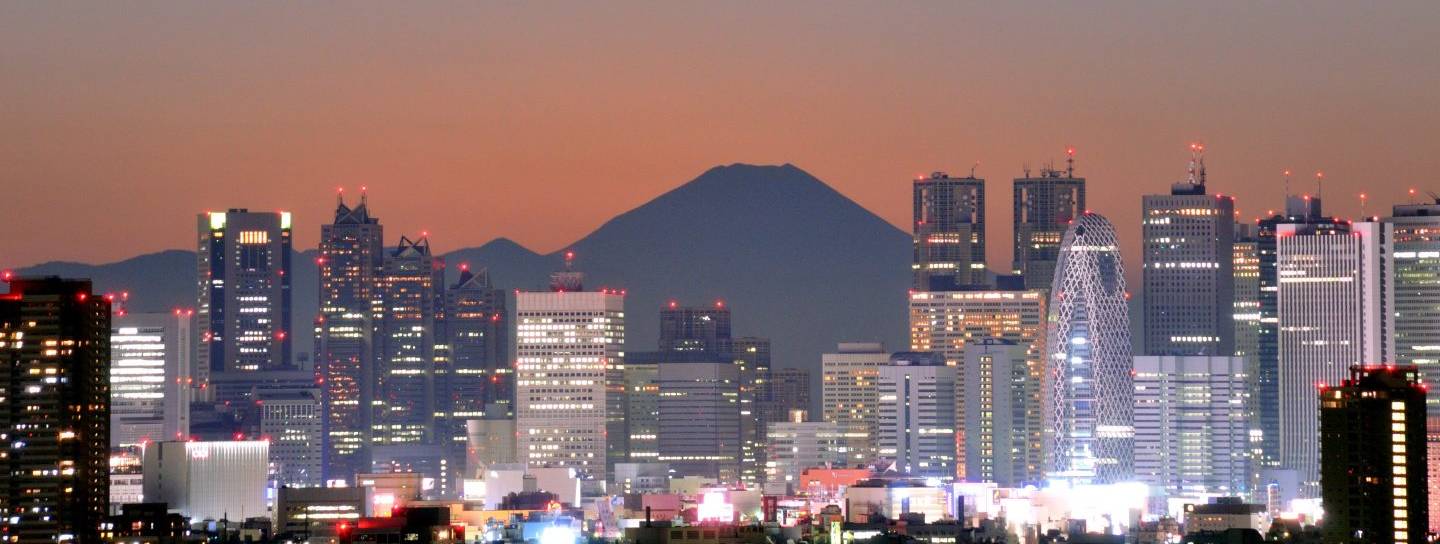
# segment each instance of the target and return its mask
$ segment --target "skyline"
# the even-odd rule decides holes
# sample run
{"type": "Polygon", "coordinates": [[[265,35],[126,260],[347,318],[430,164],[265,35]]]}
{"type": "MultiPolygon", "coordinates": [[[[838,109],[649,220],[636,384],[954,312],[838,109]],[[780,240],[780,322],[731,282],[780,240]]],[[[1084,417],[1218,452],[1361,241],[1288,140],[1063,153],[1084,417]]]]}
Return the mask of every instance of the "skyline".
{"type": "MultiPolygon", "coordinates": [[[[1224,4],[1197,15],[1169,5],[1102,11],[1073,6],[991,8],[842,6],[825,12],[786,6],[677,6],[605,10],[584,6],[370,6],[339,14],[318,8],[166,5],[159,7],[9,5],[1,7],[0,62],[13,84],[0,89],[0,154],[10,166],[0,177],[9,197],[0,202],[0,227],[26,235],[0,238],[5,268],[51,261],[109,262],[164,249],[188,248],[192,214],[232,207],[295,211],[297,248],[313,248],[338,186],[367,186],[394,233],[431,232],[441,253],[505,236],[540,253],[552,252],[718,163],[796,164],[907,233],[909,182],[935,169],[965,176],[976,159],[990,192],[989,222],[1008,225],[1010,180],[1050,159],[1060,164],[1067,146],[1077,148],[1077,174],[1089,179],[1092,209],[1115,220],[1125,256],[1138,259],[1139,195],[1164,192],[1184,175],[1188,142],[1205,141],[1212,192],[1237,195],[1242,220],[1281,206],[1282,170],[1295,170],[1294,193],[1310,190],[1315,170],[1326,171],[1326,207],[1340,217],[1359,215],[1358,191],[1369,193],[1368,213],[1383,215],[1437,168],[1440,113],[1424,93],[1440,81],[1439,38],[1426,31],[1440,7],[1419,2],[1376,13],[1339,3],[1295,9],[1224,4]],[[119,229],[96,206],[124,211],[119,229]]],[[[1009,260],[1009,229],[992,228],[988,237],[990,267],[1003,272],[1009,260]]]]}

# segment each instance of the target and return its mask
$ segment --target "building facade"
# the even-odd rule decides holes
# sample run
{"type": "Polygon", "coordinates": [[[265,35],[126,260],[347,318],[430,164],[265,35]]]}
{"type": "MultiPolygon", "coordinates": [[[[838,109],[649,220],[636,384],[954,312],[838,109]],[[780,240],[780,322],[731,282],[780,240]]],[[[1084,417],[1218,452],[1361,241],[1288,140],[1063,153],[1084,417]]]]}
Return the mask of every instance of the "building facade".
{"type": "Polygon", "coordinates": [[[461,263],[458,281],[444,291],[445,303],[443,326],[448,365],[443,376],[437,376],[437,409],[443,416],[437,423],[437,441],[452,451],[451,458],[458,461],[466,458],[467,422],[477,419],[505,419],[514,417],[514,370],[511,365],[510,346],[510,320],[506,293],[492,286],[485,268],[473,272],[467,264],[461,263]]]}
{"type": "Polygon", "coordinates": [[[728,354],[734,352],[731,331],[731,312],[722,301],[717,301],[711,306],[701,306],[697,307],[681,306],[674,300],[668,302],[660,311],[660,328],[659,351],[703,351],[728,354]]]}
{"type": "Polygon", "coordinates": [[[1083,483],[1114,483],[1129,480],[1133,475],[1133,391],[1130,328],[1123,266],[1113,226],[1099,214],[1084,213],[1067,229],[1050,294],[1043,404],[1044,430],[1047,443],[1045,465],[1048,478],[1083,483]]]}
{"type": "Polygon", "coordinates": [[[808,491],[799,486],[800,476],[806,469],[818,467],[846,468],[848,464],[854,440],[861,438],[854,433],[845,431],[839,424],[831,422],[801,421],[785,421],[768,423],[767,435],[771,437],[767,447],[765,493],[792,494],[808,491]]]}
{"type": "Polygon", "coordinates": [[[291,323],[291,216],[289,212],[251,212],[245,209],[232,209],[225,212],[207,212],[198,216],[198,307],[199,347],[196,358],[195,373],[201,387],[208,383],[211,374],[225,372],[247,372],[291,369],[292,328],[291,323]]]}
{"type": "Polygon", "coordinates": [[[1344,379],[1350,366],[1388,360],[1393,351],[1393,340],[1386,330],[1385,276],[1381,225],[1373,222],[1349,223],[1336,221],[1328,223],[1282,224],[1277,227],[1277,243],[1280,439],[1280,461],[1283,468],[1296,470],[1299,480],[1299,491],[1305,498],[1319,495],[1318,399],[1314,393],[1318,384],[1334,384],[1344,379]]]}
{"type": "Polygon", "coordinates": [[[278,393],[261,395],[259,399],[259,437],[269,442],[269,457],[271,474],[276,487],[318,487],[323,485],[323,412],[321,404],[321,393],[318,388],[303,391],[278,393]]]}
{"type": "MultiPolygon", "coordinates": [[[[1440,199],[1433,203],[1396,205],[1391,216],[1384,221],[1386,233],[1386,255],[1393,260],[1389,287],[1394,304],[1395,361],[1401,364],[1412,364],[1419,367],[1427,383],[1440,383],[1440,199]]],[[[1430,414],[1440,416],[1440,396],[1427,400],[1430,414]]]]}
{"type": "Polygon", "coordinates": [[[845,432],[861,435],[851,456],[851,463],[867,463],[875,458],[878,427],[879,372],[882,367],[888,366],[890,358],[881,343],[852,342],[839,344],[837,352],[822,354],[822,407],[823,421],[839,423],[845,432]]]}
{"type": "MultiPolygon", "coordinates": [[[[1039,177],[1030,177],[1029,173],[1013,181],[1014,228],[1013,271],[1022,276],[1025,289],[1050,289],[1063,235],[1069,223],[1085,211],[1085,179],[1074,177],[1073,166],[1063,171],[1047,168],[1041,169],[1039,177]]],[[[1069,155],[1073,160],[1073,149],[1069,155]]]]}
{"type": "Polygon", "coordinates": [[[963,464],[963,475],[967,481],[996,483],[1003,487],[1020,487],[1040,484],[1043,475],[1039,471],[1042,462],[1038,376],[1032,375],[1032,369],[1038,368],[1038,357],[1033,355],[1034,346],[1000,338],[980,338],[966,345],[961,371],[965,373],[963,379],[963,427],[965,435],[959,440],[963,464]]]}
{"type": "Polygon", "coordinates": [[[1193,145],[1188,179],[1173,185],[1169,195],[1146,195],[1142,197],[1142,244],[1144,355],[1231,355],[1234,351],[1233,269],[1234,219],[1234,198],[1207,194],[1202,149],[1193,145]]]}
{"type": "Polygon", "coordinates": [[[984,180],[972,177],[952,178],[943,172],[936,172],[927,177],[918,178],[913,184],[914,258],[912,266],[914,278],[913,288],[925,291],[941,291],[957,289],[961,286],[982,284],[986,282],[984,180]]]}
{"type": "Polygon", "coordinates": [[[110,442],[112,450],[134,448],[146,442],[183,439],[189,436],[189,409],[194,312],[177,310],[169,313],[117,313],[112,319],[110,366],[110,442]]]}
{"type": "Polygon", "coordinates": [[[388,250],[384,258],[376,292],[381,309],[377,317],[377,333],[375,341],[377,347],[376,394],[371,407],[375,412],[371,429],[375,445],[432,444],[436,438],[437,374],[449,366],[438,360],[437,340],[442,337],[437,329],[444,303],[444,261],[430,252],[428,237],[414,240],[402,236],[397,247],[388,250]]]}
{"type": "Polygon", "coordinates": [[[143,458],[144,496],[147,501],[166,503],[170,509],[194,520],[228,520],[233,523],[256,517],[269,517],[266,497],[269,445],[265,440],[238,441],[171,441],[154,443],[146,447],[143,458]]]}
{"type": "Polygon", "coordinates": [[[0,436],[6,440],[6,451],[0,458],[5,477],[0,479],[0,512],[6,521],[0,524],[0,537],[11,542],[99,541],[98,529],[108,512],[110,417],[109,373],[111,346],[111,307],[106,298],[92,294],[90,281],[54,278],[7,278],[10,292],[0,296],[0,408],[0,436]]]}
{"type": "Polygon", "coordinates": [[[1352,367],[1348,378],[1335,387],[1322,388],[1319,393],[1319,424],[1321,459],[1321,484],[1325,515],[1323,529],[1326,542],[1410,543],[1427,541],[1428,504],[1425,389],[1419,369],[1413,365],[1374,365],[1352,367]]]}
{"type": "Polygon", "coordinates": [[[1135,476],[1160,494],[1170,496],[1192,496],[1206,494],[1238,495],[1249,490],[1249,441],[1250,419],[1246,409],[1250,404],[1250,380],[1248,364],[1243,357],[1199,356],[1138,356],[1134,358],[1135,417],[1135,476]]]}
{"type": "Polygon", "coordinates": [[[878,406],[876,443],[878,456],[894,465],[896,472],[913,476],[944,478],[955,478],[957,467],[957,397],[958,368],[946,365],[942,356],[893,358],[890,364],[880,367],[878,378],[878,406]]]}
{"type": "Polygon", "coordinates": [[[656,381],[659,413],[658,460],[668,464],[676,477],[696,476],[711,478],[726,484],[739,482],[742,447],[740,391],[740,369],[728,356],[699,352],[658,352],[656,381]]]}
{"type": "Polygon", "coordinates": [[[350,481],[355,474],[369,470],[364,454],[373,421],[374,385],[376,381],[374,335],[379,276],[384,255],[383,228],[378,219],[370,214],[366,197],[362,194],[359,204],[352,209],[340,198],[332,223],[321,227],[317,263],[319,282],[319,314],[316,318],[316,373],[322,381],[324,429],[324,479],[350,481]]]}
{"type": "Polygon", "coordinates": [[[999,438],[1012,441],[1008,446],[985,442],[995,436],[968,428],[971,421],[986,425],[987,418],[975,419],[970,412],[971,408],[990,410],[982,405],[974,405],[968,397],[961,403],[957,421],[960,426],[957,437],[961,451],[970,451],[971,438],[982,440],[976,447],[1007,459],[994,461],[998,467],[1007,467],[1010,472],[979,476],[967,473],[970,466],[967,462],[959,476],[969,480],[1035,482],[1042,480],[1043,408],[1041,400],[1045,351],[1047,290],[991,290],[940,292],[912,292],[909,297],[911,350],[941,353],[949,365],[960,368],[959,389],[971,390],[970,378],[989,380],[977,384],[990,399],[1010,399],[1011,413],[1003,415],[991,413],[990,417],[1008,419],[1011,434],[999,438]],[[983,364],[982,359],[971,360],[967,349],[991,339],[1014,343],[1022,348],[1024,357],[1008,367],[1008,375],[993,375],[995,368],[972,367],[970,363],[983,364]],[[995,391],[1004,386],[1008,391],[995,391]]]}
{"type": "MultiPolygon", "coordinates": [[[[623,437],[624,427],[623,350],[625,314],[623,294],[606,291],[557,290],[549,292],[520,292],[516,294],[516,413],[521,461],[532,467],[573,467],[600,481],[607,475],[607,436],[623,437]],[[612,399],[612,384],[619,392],[612,399]]],[[[623,453],[623,441],[617,439],[613,449],[623,453]]]]}

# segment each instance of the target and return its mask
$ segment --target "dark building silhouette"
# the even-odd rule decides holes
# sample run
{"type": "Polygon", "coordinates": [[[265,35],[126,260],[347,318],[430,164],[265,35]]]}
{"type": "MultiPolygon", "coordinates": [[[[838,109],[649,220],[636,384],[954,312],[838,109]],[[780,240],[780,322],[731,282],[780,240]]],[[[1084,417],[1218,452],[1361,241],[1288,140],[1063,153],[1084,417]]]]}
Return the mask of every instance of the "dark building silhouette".
{"type": "Polygon", "coordinates": [[[431,254],[428,238],[423,237],[413,240],[402,236],[396,247],[387,249],[382,266],[377,289],[378,310],[375,343],[377,351],[374,443],[387,445],[431,443],[435,436],[435,422],[437,383],[437,323],[442,321],[444,302],[444,261],[431,254]]]}
{"type": "Polygon", "coordinates": [[[466,419],[514,418],[514,375],[509,354],[509,320],[505,292],[491,286],[487,269],[472,270],[462,262],[458,281],[445,290],[445,311],[441,328],[447,352],[444,377],[436,383],[440,397],[436,408],[446,417],[440,422],[441,433],[437,440],[445,446],[451,460],[465,460],[466,436],[466,419]]]}
{"type": "Polygon", "coordinates": [[[1425,542],[1428,525],[1427,453],[1425,390],[1418,367],[1414,365],[1352,366],[1349,378],[1337,387],[1320,387],[1320,428],[1321,488],[1325,512],[1323,528],[1326,542],[1409,543],[1425,542]]]}
{"type": "Polygon", "coordinates": [[[340,197],[332,224],[322,225],[317,261],[319,281],[319,314],[316,318],[315,372],[322,385],[324,418],[324,478],[350,480],[357,473],[370,471],[364,457],[364,448],[369,440],[372,412],[360,408],[370,406],[373,396],[375,354],[373,342],[375,296],[384,252],[383,228],[378,219],[370,214],[366,197],[363,191],[358,205],[351,209],[340,197]]]}
{"type": "Polygon", "coordinates": [[[292,269],[291,214],[287,212],[251,212],[244,208],[199,214],[198,221],[198,324],[200,339],[195,368],[197,379],[204,385],[212,373],[265,371],[291,369],[291,345],[294,334],[291,322],[291,287],[292,269]]]}
{"type": "Polygon", "coordinates": [[[794,410],[811,411],[811,393],[810,374],[808,370],[797,368],[776,368],[771,370],[770,381],[766,398],[761,402],[765,405],[762,409],[766,423],[782,422],[789,421],[788,415],[794,410]]]}
{"type": "Polygon", "coordinates": [[[731,336],[731,312],[722,301],[716,301],[713,306],[690,307],[680,306],[676,301],[670,301],[660,311],[660,328],[659,351],[706,351],[718,354],[724,354],[733,352],[733,344],[731,336]]]}
{"type": "Polygon", "coordinates": [[[947,291],[986,283],[988,272],[985,266],[985,225],[984,180],[976,177],[952,178],[943,172],[936,172],[916,180],[913,185],[913,238],[914,250],[913,265],[913,288],[922,291],[947,291]]]}
{"type": "Polygon", "coordinates": [[[105,297],[93,295],[90,281],[48,278],[9,279],[9,294],[0,295],[0,438],[5,439],[5,452],[0,458],[5,477],[0,478],[0,540],[22,543],[64,541],[99,542],[98,531],[107,514],[109,502],[109,377],[111,306],[105,297]]]}
{"type": "Polygon", "coordinates": [[[1085,210],[1085,179],[1073,177],[1073,150],[1069,150],[1070,159],[1064,171],[1042,168],[1038,177],[1031,177],[1029,172],[1013,181],[1014,233],[1013,272],[1022,276],[1025,289],[1050,289],[1063,235],[1070,222],[1085,210]]]}
{"type": "Polygon", "coordinates": [[[765,463],[764,454],[766,445],[765,404],[763,400],[768,397],[771,375],[770,339],[766,338],[742,337],[732,341],[732,357],[738,368],[740,382],[739,387],[740,418],[742,443],[740,480],[748,485],[758,485],[763,478],[765,463]]]}

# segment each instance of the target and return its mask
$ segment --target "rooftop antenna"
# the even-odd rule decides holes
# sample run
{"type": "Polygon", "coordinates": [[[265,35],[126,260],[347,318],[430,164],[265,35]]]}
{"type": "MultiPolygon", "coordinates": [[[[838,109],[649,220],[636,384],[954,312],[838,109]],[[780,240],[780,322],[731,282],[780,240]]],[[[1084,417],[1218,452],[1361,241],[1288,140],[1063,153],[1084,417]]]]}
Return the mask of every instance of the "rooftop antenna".
{"type": "Polygon", "coordinates": [[[1316,176],[1317,191],[1316,198],[1323,202],[1323,183],[1324,175],[1323,171],[1317,171],[1316,176]]]}
{"type": "Polygon", "coordinates": [[[1290,188],[1290,180],[1292,172],[1288,169],[1283,172],[1284,178],[1284,195],[1287,199],[1291,195],[1290,188]]]}
{"type": "Polygon", "coordinates": [[[1066,151],[1067,153],[1067,165],[1066,178],[1073,178],[1075,149],[1073,146],[1069,146],[1066,151]]]}
{"type": "Polygon", "coordinates": [[[972,166],[970,170],[970,174],[969,177],[973,179],[975,176],[976,170],[980,164],[980,161],[977,160],[972,166]]]}
{"type": "Polygon", "coordinates": [[[1030,174],[1031,170],[1028,162],[1022,162],[1022,169],[1025,178],[1030,178],[1031,176],[1030,174]]]}
{"type": "Polygon", "coordinates": [[[1190,146],[1192,156],[1187,169],[1187,180],[1190,185],[1195,186],[1204,186],[1205,180],[1205,175],[1203,159],[1204,145],[1199,143],[1192,143],[1190,146]]]}
{"type": "Polygon", "coordinates": [[[343,206],[344,204],[343,195],[344,187],[337,187],[337,206],[343,206]]]}
{"type": "Polygon", "coordinates": [[[1366,211],[1366,205],[1368,197],[1367,194],[1362,192],[1359,196],[1361,207],[1361,214],[1362,218],[1367,218],[1366,211]]]}
{"type": "Polygon", "coordinates": [[[362,206],[367,206],[367,201],[368,187],[362,185],[361,189],[360,204],[362,206]]]}

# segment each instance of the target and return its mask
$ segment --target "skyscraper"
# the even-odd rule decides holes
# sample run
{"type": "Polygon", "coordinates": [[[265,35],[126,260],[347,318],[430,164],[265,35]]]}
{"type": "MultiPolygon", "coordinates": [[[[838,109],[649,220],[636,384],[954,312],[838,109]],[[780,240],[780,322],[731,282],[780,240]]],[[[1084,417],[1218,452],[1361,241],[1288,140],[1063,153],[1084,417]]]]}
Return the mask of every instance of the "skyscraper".
{"type": "Polygon", "coordinates": [[[522,461],[533,467],[573,467],[598,481],[606,479],[608,460],[623,460],[625,441],[620,439],[624,432],[624,295],[617,291],[583,291],[583,275],[568,269],[551,277],[552,292],[516,292],[516,419],[520,434],[518,451],[522,461]]]}
{"type": "Polygon", "coordinates": [[[739,481],[742,446],[739,394],[740,369],[729,356],[703,352],[660,352],[642,357],[641,362],[656,361],[659,417],[658,449],[659,461],[668,463],[675,476],[699,476],[715,479],[726,485],[739,481]]]}
{"type": "Polygon", "coordinates": [[[660,408],[660,393],[658,381],[659,361],[656,357],[647,361],[641,354],[627,354],[623,375],[625,386],[625,431],[623,435],[628,442],[626,448],[627,460],[633,462],[655,462],[659,458],[660,408]]]}
{"type": "Polygon", "coordinates": [[[1143,196],[1142,223],[1144,353],[1148,355],[1230,355],[1234,352],[1233,284],[1234,198],[1206,193],[1203,147],[1194,143],[1186,180],[1172,185],[1170,195],[1147,195],[1143,196]]]}
{"type": "MultiPolygon", "coordinates": [[[[1419,366],[1426,383],[1440,383],[1440,198],[1431,203],[1394,205],[1392,216],[1384,220],[1387,246],[1385,252],[1393,261],[1389,287],[1394,300],[1395,362],[1419,366]]],[[[1440,396],[1427,399],[1428,413],[1440,416],[1440,396]]]]}
{"type": "Polygon", "coordinates": [[[373,342],[376,295],[383,256],[383,226],[371,215],[363,192],[359,204],[352,209],[339,199],[332,224],[322,226],[317,261],[319,280],[319,315],[316,319],[316,372],[322,383],[324,419],[324,479],[349,480],[357,473],[370,471],[362,450],[369,439],[373,413],[375,352],[373,342]]]}
{"type": "Polygon", "coordinates": [[[110,444],[112,449],[137,448],[143,443],[165,440],[180,440],[189,436],[189,408],[194,311],[176,310],[169,313],[116,314],[112,319],[110,366],[110,444]]]}
{"type": "Polygon", "coordinates": [[[198,323],[200,335],[195,374],[203,388],[213,372],[246,372],[291,369],[291,270],[291,216],[289,212],[251,212],[245,209],[231,209],[225,212],[209,212],[198,215],[198,323]]]}
{"type": "Polygon", "coordinates": [[[764,478],[765,432],[768,415],[764,413],[768,406],[764,401],[769,397],[771,373],[770,342],[769,338],[741,337],[732,340],[732,358],[738,367],[740,384],[739,395],[742,445],[741,458],[741,481],[751,487],[758,486],[764,478]]]}
{"type": "Polygon", "coordinates": [[[1133,395],[1131,347],[1126,288],[1122,262],[1113,227],[1104,217],[1088,212],[1077,218],[1066,231],[1050,296],[1045,375],[1044,420],[1047,471],[1049,478],[1092,483],[1112,483],[1127,480],[1133,475],[1133,395]]]}
{"type": "Polygon", "coordinates": [[[911,292],[910,297],[910,341],[912,350],[937,352],[944,356],[948,364],[959,368],[959,388],[993,399],[1008,400],[1011,414],[994,413],[993,408],[974,404],[973,398],[966,396],[957,417],[957,439],[961,451],[984,450],[987,456],[1001,457],[986,469],[1009,472],[980,475],[968,473],[969,463],[964,464],[960,476],[972,481],[1039,482],[1045,475],[1042,467],[1043,417],[1041,398],[1046,332],[1046,290],[980,290],[949,292],[911,292]],[[1021,349],[1021,358],[1008,366],[970,357],[970,347],[992,339],[1010,342],[1021,349]],[[982,410],[998,420],[1002,418],[1011,426],[1006,434],[993,434],[969,428],[970,421],[985,425],[997,424],[995,420],[975,419],[970,412],[972,407],[982,410]],[[971,388],[971,378],[980,380],[979,389],[971,388]],[[981,441],[972,446],[971,439],[981,441]]]}
{"type": "Polygon", "coordinates": [[[877,434],[875,440],[879,457],[892,462],[898,472],[914,476],[948,478],[956,477],[957,461],[956,415],[961,411],[957,409],[957,367],[947,366],[939,354],[897,354],[888,365],[880,367],[878,379],[877,434]]]}
{"type": "Polygon", "coordinates": [[[728,354],[733,352],[733,344],[731,336],[731,312],[722,301],[716,301],[713,306],[690,307],[682,306],[672,299],[660,310],[660,328],[659,351],[704,351],[728,354]]]}
{"type": "Polygon", "coordinates": [[[269,442],[268,457],[275,486],[304,487],[317,487],[322,485],[323,435],[323,421],[320,398],[320,390],[316,388],[297,392],[278,392],[259,395],[258,403],[259,437],[269,442]]]}
{"type": "Polygon", "coordinates": [[[1013,271],[1022,276],[1025,289],[1047,289],[1051,286],[1062,237],[1068,224],[1086,210],[1085,195],[1085,179],[1074,177],[1073,165],[1074,149],[1067,149],[1067,168],[1063,171],[1043,167],[1038,177],[1030,177],[1028,170],[1024,176],[1013,181],[1014,215],[1013,271]]]}
{"type": "Polygon", "coordinates": [[[912,265],[915,289],[925,291],[957,290],[960,286],[986,284],[984,180],[976,177],[952,178],[943,172],[936,172],[916,180],[913,185],[914,243],[914,260],[912,265]]]}
{"type": "Polygon", "coordinates": [[[1135,436],[1135,469],[1137,478],[1168,496],[1191,496],[1210,493],[1236,495],[1247,490],[1249,478],[1249,420],[1247,412],[1250,394],[1247,362],[1242,357],[1202,356],[1138,356],[1134,358],[1135,436]]]}
{"type": "Polygon", "coordinates": [[[765,493],[770,494],[794,494],[808,491],[798,487],[800,477],[806,469],[817,467],[828,467],[843,468],[849,466],[850,450],[854,447],[852,441],[861,437],[845,431],[838,423],[829,422],[805,421],[801,418],[769,423],[766,435],[770,437],[767,447],[765,493]]]}
{"type": "Polygon", "coordinates": [[[1289,195],[1289,174],[1287,170],[1285,207],[1284,214],[1273,214],[1257,221],[1255,241],[1257,250],[1259,283],[1259,313],[1257,343],[1256,379],[1258,386],[1256,392],[1258,417],[1260,424],[1261,461],[1264,466],[1279,466],[1280,450],[1280,400],[1278,295],[1280,278],[1277,267],[1277,231],[1280,224],[1328,224],[1334,221],[1321,215],[1321,200],[1308,195],[1300,196],[1289,195]]]}
{"type": "Polygon", "coordinates": [[[104,297],[92,295],[90,281],[49,278],[9,279],[9,294],[0,295],[0,377],[0,435],[7,442],[0,461],[5,477],[0,478],[0,539],[12,542],[99,541],[99,524],[107,514],[109,497],[109,376],[111,323],[110,304],[104,297]]]}
{"type": "Polygon", "coordinates": [[[1031,370],[1040,366],[1033,346],[1002,338],[980,338],[966,344],[960,370],[966,374],[962,378],[964,390],[961,428],[965,436],[959,437],[959,452],[963,458],[962,473],[967,481],[998,483],[1002,487],[1018,487],[1041,484],[1041,443],[1039,385],[1038,372],[1032,377],[1031,370]]]}
{"type": "Polygon", "coordinates": [[[837,352],[822,354],[822,398],[823,421],[839,423],[844,432],[857,434],[864,437],[856,441],[856,447],[851,456],[851,463],[867,463],[875,458],[878,426],[878,415],[877,406],[879,394],[878,382],[880,369],[889,364],[890,357],[881,343],[851,342],[839,344],[837,352]]]}
{"type": "Polygon", "coordinates": [[[1425,389],[1418,367],[1412,365],[1376,365],[1350,368],[1349,377],[1337,387],[1320,389],[1319,430],[1322,491],[1325,515],[1323,528],[1326,542],[1413,543],[1427,542],[1428,508],[1425,389]]]}
{"type": "Polygon", "coordinates": [[[435,437],[436,389],[437,364],[436,360],[437,318],[444,305],[444,260],[431,254],[428,238],[414,240],[401,236],[398,246],[385,253],[376,294],[383,308],[378,315],[376,343],[378,356],[377,373],[377,394],[373,405],[376,412],[372,429],[375,444],[408,444],[431,443],[435,437]]]}
{"type": "Polygon", "coordinates": [[[1385,273],[1380,249],[1383,244],[1381,224],[1372,222],[1350,223],[1337,221],[1329,223],[1281,224],[1277,230],[1278,309],[1280,438],[1281,467],[1297,471],[1301,496],[1316,497],[1319,493],[1318,399],[1315,393],[1316,384],[1333,384],[1345,379],[1349,366],[1387,360],[1393,353],[1393,340],[1386,329],[1384,290],[1385,273]]]}
{"type": "Polygon", "coordinates": [[[487,270],[472,271],[467,264],[461,263],[459,280],[444,291],[445,307],[443,325],[447,358],[446,375],[437,377],[438,410],[443,416],[437,441],[453,452],[451,457],[458,460],[466,447],[466,420],[485,418],[514,418],[514,373],[510,363],[509,319],[505,292],[491,286],[487,270]]]}

